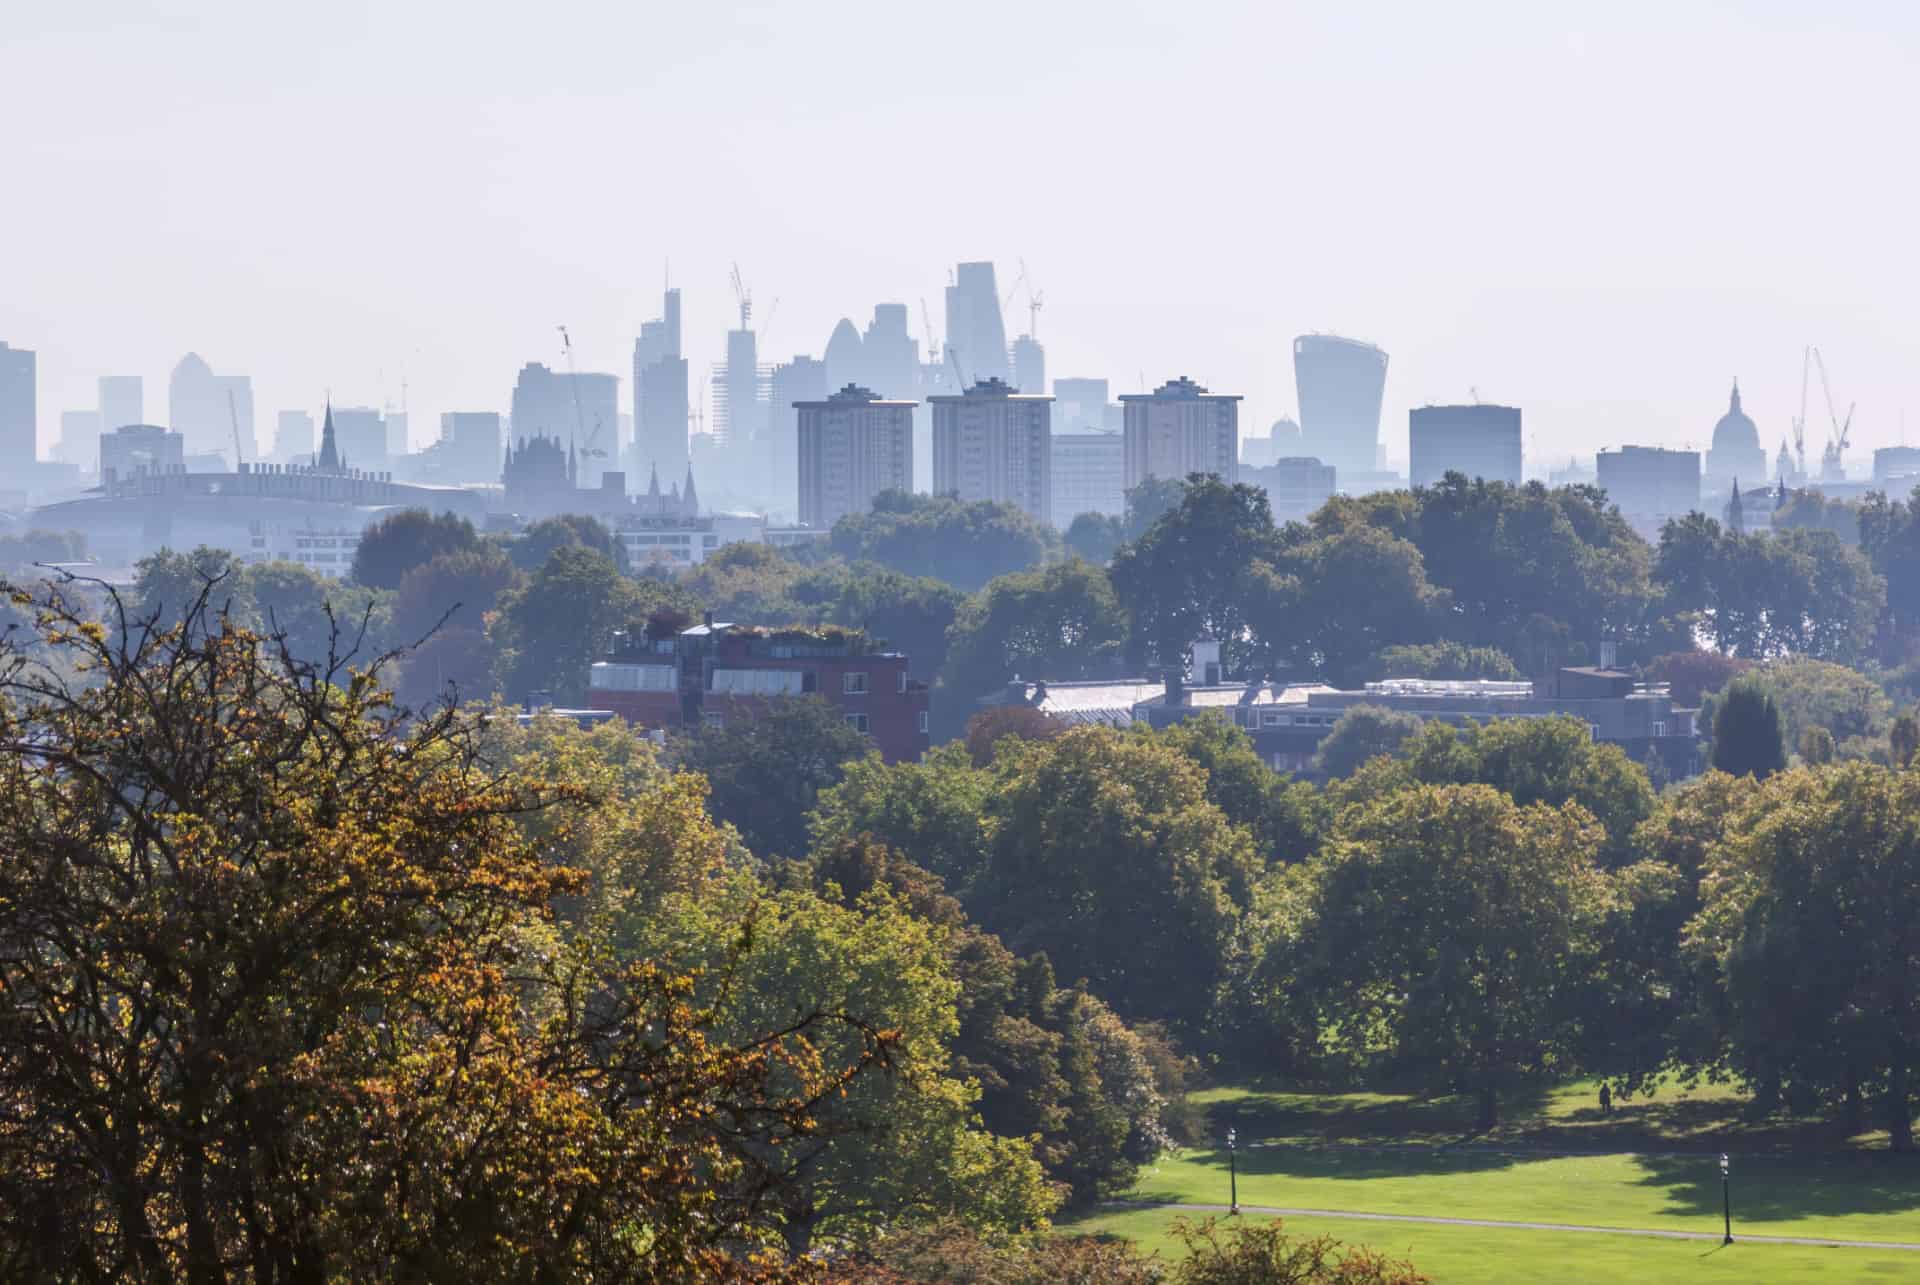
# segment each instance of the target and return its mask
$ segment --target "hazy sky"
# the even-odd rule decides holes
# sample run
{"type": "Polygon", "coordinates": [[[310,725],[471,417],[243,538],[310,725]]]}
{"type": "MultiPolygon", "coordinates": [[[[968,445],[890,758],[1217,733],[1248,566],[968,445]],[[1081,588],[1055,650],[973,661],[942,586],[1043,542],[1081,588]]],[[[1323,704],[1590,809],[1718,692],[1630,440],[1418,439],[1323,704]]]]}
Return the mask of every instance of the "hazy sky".
{"type": "Polygon", "coordinates": [[[106,372],[146,375],[149,418],[164,417],[166,372],[190,348],[223,373],[252,374],[263,441],[279,408],[399,401],[404,376],[418,441],[447,409],[503,409],[523,361],[561,362],[555,325],[567,324],[588,368],[627,373],[638,323],[656,313],[664,264],[684,291],[689,355],[697,372],[721,355],[736,259],[769,323],[770,356],[821,351],[834,321],[890,299],[933,308],[955,259],[993,258],[1007,287],[1023,257],[1046,298],[1039,326],[1053,376],[1106,375],[1121,392],[1183,372],[1246,398],[1246,421],[1260,425],[1294,409],[1290,338],[1311,329],[1369,337],[1390,352],[1386,440],[1403,457],[1408,406],[1479,396],[1524,406],[1530,460],[1626,442],[1704,445],[1736,374],[1770,455],[1798,405],[1802,345],[1820,344],[1862,448],[1920,436],[1916,121],[1920,121],[1920,7],[1909,3],[1164,3],[613,3],[15,0],[0,15],[0,339],[40,352],[42,441],[106,372]]]}

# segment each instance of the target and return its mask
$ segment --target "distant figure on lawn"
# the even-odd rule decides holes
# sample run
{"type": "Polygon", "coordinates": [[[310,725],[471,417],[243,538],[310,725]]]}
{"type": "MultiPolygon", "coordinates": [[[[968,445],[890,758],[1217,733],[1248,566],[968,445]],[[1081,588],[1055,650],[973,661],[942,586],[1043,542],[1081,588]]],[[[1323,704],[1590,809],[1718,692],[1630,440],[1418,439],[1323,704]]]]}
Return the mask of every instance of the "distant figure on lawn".
{"type": "Polygon", "coordinates": [[[1603,1115],[1611,1115],[1612,1097],[1609,1084],[1604,1081],[1599,1090],[1599,1104],[1603,1115]]]}

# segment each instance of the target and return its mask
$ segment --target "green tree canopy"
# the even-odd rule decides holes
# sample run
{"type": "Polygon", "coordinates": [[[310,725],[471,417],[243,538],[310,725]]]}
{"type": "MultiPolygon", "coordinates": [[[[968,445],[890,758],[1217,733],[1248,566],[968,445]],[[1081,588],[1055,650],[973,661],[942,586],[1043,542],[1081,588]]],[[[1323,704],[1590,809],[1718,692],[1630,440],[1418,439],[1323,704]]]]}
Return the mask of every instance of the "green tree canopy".
{"type": "Polygon", "coordinates": [[[1761,780],[1786,767],[1786,733],[1777,703],[1765,684],[1758,678],[1744,677],[1729,684],[1716,704],[1713,723],[1712,766],[1733,776],[1751,775],[1761,780]]]}
{"type": "Polygon", "coordinates": [[[1205,772],[1170,746],[1106,728],[1085,727],[996,756],[987,870],[967,900],[982,924],[1021,954],[1045,953],[1064,978],[1081,979],[1130,1020],[1162,1019],[1186,1031],[1198,1028],[1231,964],[1239,917],[1250,903],[1260,867],[1250,838],[1206,799],[1205,772]]]}
{"type": "Polygon", "coordinates": [[[1406,741],[1420,733],[1423,724],[1418,715],[1374,705],[1360,704],[1347,708],[1319,744],[1315,759],[1316,768],[1323,775],[1334,778],[1348,777],[1363,764],[1377,756],[1394,755],[1406,741]]]}
{"type": "Polygon", "coordinates": [[[1703,908],[1688,930],[1692,949],[1717,965],[1724,981],[1725,1063],[1758,1091],[1764,1103],[1784,1090],[1790,1096],[1858,1104],[1863,1093],[1878,1089],[1894,1151],[1912,1150],[1911,1077],[1920,1037],[1920,874],[1920,776],[1864,764],[1849,764],[1833,770],[1782,772],[1767,782],[1708,861],[1703,908]]]}
{"type": "Polygon", "coordinates": [[[584,699],[591,664],[605,655],[615,631],[642,617],[646,600],[640,588],[605,556],[577,543],[559,546],[527,583],[501,595],[499,615],[490,631],[503,669],[503,685],[509,700],[526,700],[535,692],[550,692],[556,702],[578,704],[584,699]]]}
{"type": "Polygon", "coordinates": [[[821,792],[843,781],[849,766],[874,752],[867,736],[851,727],[837,707],[819,696],[774,701],[753,717],[730,720],[718,727],[702,727],[675,741],[675,755],[681,767],[705,775],[712,788],[711,810],[715,819],[735,826],[748,848],[761,858],[802,858],[808,850],[808,814],[816,807],[821,792]]]}
{"type": "Polygon", "coordinates": [[[1056,681],[1098,676],[1116,662],[1128,633],[1126,617],[1106,572],[1077,558],[1036,571],[998,577],[962,606],[951,628],[948,662],[944,676],[945,698],[967,709],[1017,675],[1056,681]]]}
{"type": "Polygon", "coordinates": [[[353,559],[351,578],[363,587],[396,590],[406,572],[443,554],[476,551],[484,542],[469,520],[449,513],[431,514],[423,509],[406,509],[384,517],[363,530],[353,559]]]}
{"type": "Polygon", "coordinates": [[[997,576],[1027,570],[1047,560],[1059,547],[1059,535],[1008,502],[963,501],[951,496],[925,496],[891,490],[877,496],[869,513],[848,515],[836,523],[829,541],[832,551],[851,561],[870,561],[909,576],[931,577],[970,592],[997,576]]]}
{"type": "Polygon", "coordinates": [[[1162,514],[1146,532],[1117,551],[1110,572],[1115,592],[1132,619],[1136,654],[1166,666],[1183,665],[1191,643],[1202,637],[1220,641],[1229,671],[1244,665],[1242,639],[1248,621],[1250,568],[1273,559],[1277,537],[1265,491],[1248,485],[1228,485],[1216,477],[1196,475],[1188,479],[1177,506],[1162,514]]]}
{"type": "Polygon", "coordinates": [[[1523,806],[1486,785],[1412,787],[1374,802],[1343,826],[1343,837],[1314,862],[1313,911],[1298,943],[1297,1002],[1311,1010],[1306,1022],[1329,1049],[1361,1062],[1380,1057],[1442,1091],[1464,1086],[1478,1095],[1482,1128],[1495,1123],[1500,1095],[1522,1083],[1563,1075],[1576,1067],[1581,1018],[1572,993],[1593,964],[1610,897],[1607,879],[1590,860],[1601,839],[1599,828],[1579,806],[1523,806]]]}

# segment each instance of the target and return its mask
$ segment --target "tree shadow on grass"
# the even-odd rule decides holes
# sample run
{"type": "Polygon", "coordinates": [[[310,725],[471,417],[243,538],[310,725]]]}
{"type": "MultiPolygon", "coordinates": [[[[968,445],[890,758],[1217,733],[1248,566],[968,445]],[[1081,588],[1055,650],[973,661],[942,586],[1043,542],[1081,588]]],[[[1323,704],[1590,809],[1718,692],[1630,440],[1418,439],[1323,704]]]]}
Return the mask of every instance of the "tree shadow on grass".
{"type": "MultiPolygon", "coordinates": [[[[1477,1105],[1472,1095],[1409,1096],[1373,1093],[1324,1093],[1257,1084],[1244,1094],[1207,1104],[1212,1134],[1220,1137],[1232,1126],[1248,1144],[1273,1139],[1325,1144],[1431,1147],[1507,1136],[1510,1127],[1502,1124],[1491,1136],[1476,1129],[1477,1105]]],[[[1541,1115],[1550,1093],[1545,1085],[1529,1085],[1504,1094],[1501,1105],[1503,1119],[1530,1123],[1541,1115]]]]}
{"type": "MultiPolygon", "coordinates": [[[[1739,1223],[1760,1223],[1857,1214],[1893,1214],[1920,1211],[1920,1157],[1865,1151],[1817,1156],[1744,1156],[1735,1164],[1732,1176],[1732,1199],[1736,1237],[1739,1223]]],[[[1722,1185],[1717,1159],[1708,1153],[1700,1156],[1639,1156],[1636,1162],[1644,1172],[1637,1185],[1662,1189],[1669,1203],[1664,1213],[1693,1217],[1718,1217],[1722,1211],[1722,1185]]]]}
{"type": "MultiPolygon", "coordinates": [[[[1482,1173],[1504,1170],[1529,1162],[1528,1157],[1480,1149],[1450,1150],[1433,1147],[1381,1148],[1307,1144],[1293,1145],[1282,1144],[1239,1148],[1236,1159],[1240,1180],[1277,1177],[1300,1180],[1340,1179],[1361,1181],[1374,1179],[1482,1173]]],[[[1228,1151],[1223,1147],[1214,1150],[1185,1152],[1180,1158],[1183,1165],[1204,1167],[1214,1173],[1223,1204],[1230,1189],[1228,1151]]],[[[1127,1198],[1150,1202],[1173,1202],[1195,1199],[1190,1183],[1183,1183],[1181,1191],[1153,1187],[1149,1173],[1127,1198]]]]}

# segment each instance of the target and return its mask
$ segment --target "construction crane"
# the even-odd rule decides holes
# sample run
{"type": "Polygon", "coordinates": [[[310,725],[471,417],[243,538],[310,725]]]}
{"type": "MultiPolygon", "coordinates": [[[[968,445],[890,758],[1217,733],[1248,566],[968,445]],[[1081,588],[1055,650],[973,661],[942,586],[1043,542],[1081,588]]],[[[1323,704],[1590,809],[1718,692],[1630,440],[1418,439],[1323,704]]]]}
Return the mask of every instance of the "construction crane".
{"type": "Polygon", "coordinates": [[[235,399],[233,391],[230,387],[227,391],[227,397],[235,451],[235,473],[240,472],[244,465],[244,455],[235,399]]]}
{"type": "Polygon", "coordinates": [[[1798,415],[1792,422],[1793,447],[1797,470],[1803,482],[1807,477],[1805,446],[1805,431],[1809,375],[1814,350],[1808,345],[1803,351],[1802,387],[1798,415]]]}
{"type": "Polygon", "coordinates": [[[772,320],[777,310],[780,298],[776,296],[766,308],[758,335],[758,341],[759,351],[764,354],[768,352],[768,337],[772,320]]]}
{"type": "Polygon", "coordinates": [[[750,330],[752,303],[751,293],[744,284],[737,262],[732,264],[730,278],[732,287],[736,297],[740,318],[739,330],[750,330]]]}
{"type": "Polygon", "coordinates": [[[1821,480],[1826,481],[1844,481],[1844,453],[1850,441],[1850,426],[1857,403],[1851,403],[1844,421],[1836,414],[1827,371],[1820,350],[1815,347],[1811,350],[1814,362],[1819,372],[1830,421],[1830,438],[1823,451],[1821,480]]]}
{"type": "Polygon", "coordinates": [[[1028,336],[1037,340],[1037,318],[1044,301],[1044,293],[1035,289],[1031,278],[1023,259],[1020,260],[1021,278],[1027,283],[1029,320],[1028,336]]]}
{"type": "Polygon", "coordinates": [[[1003,318],[1007,308],[1026,280],[1026,270],[1022,261],[1020,274],[1016,278],[1006,295],[1000,302],[1000,308],[1003,318]]]}
{"type": "Polygon", "coordinates": [[[569,333],[564,325],[556,327],[562,336],[569,376],[569,385],[576,418],[575,441],[585,440],[578,448],[579,455],[591,458],[605,458],[607,452],[597,446],[603,426],[598,417],[590,434],[586,431],[580,398],[575,359],[569,333]]]}

